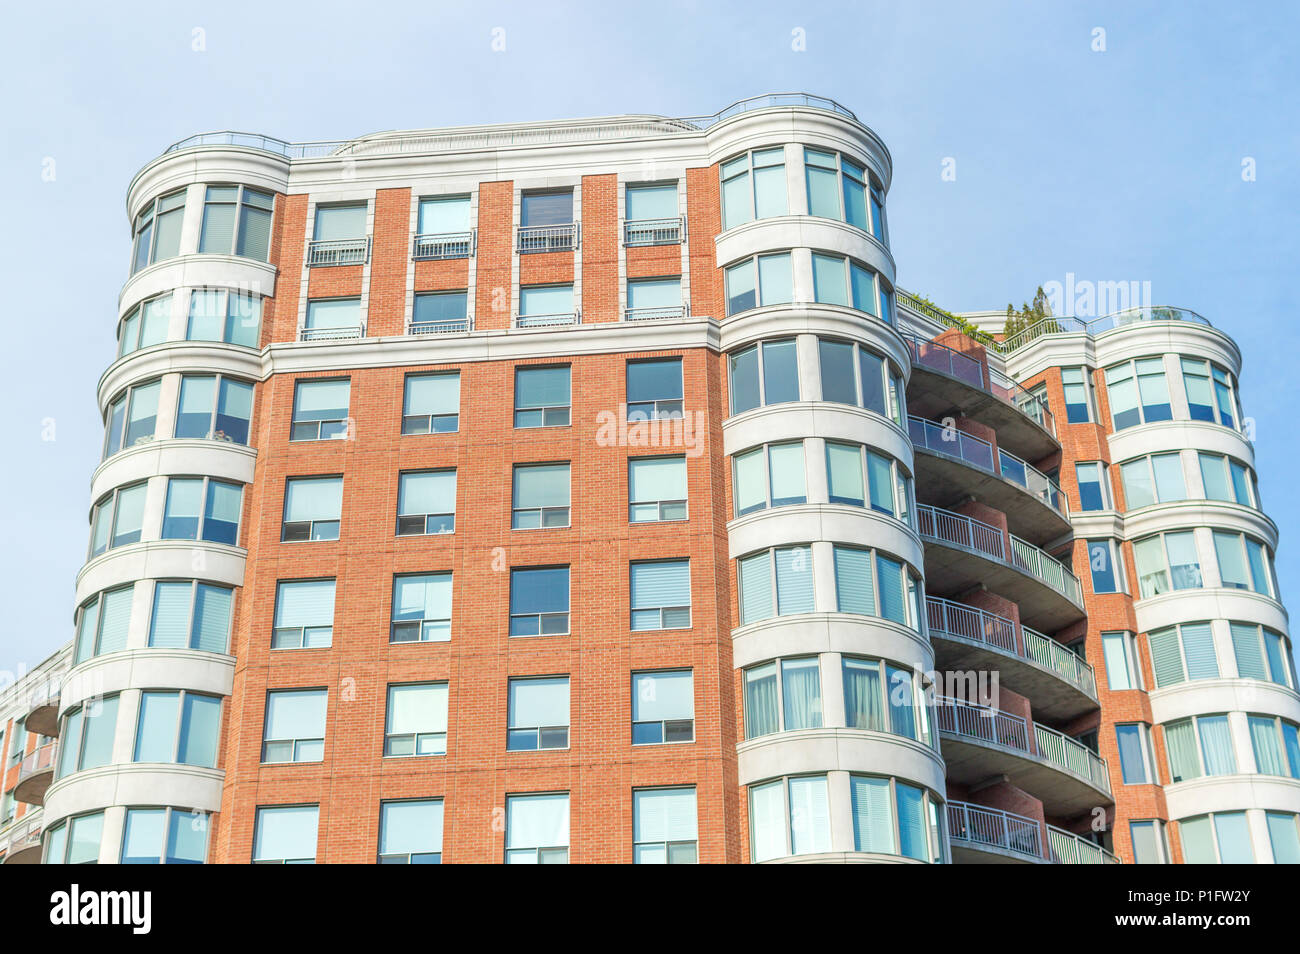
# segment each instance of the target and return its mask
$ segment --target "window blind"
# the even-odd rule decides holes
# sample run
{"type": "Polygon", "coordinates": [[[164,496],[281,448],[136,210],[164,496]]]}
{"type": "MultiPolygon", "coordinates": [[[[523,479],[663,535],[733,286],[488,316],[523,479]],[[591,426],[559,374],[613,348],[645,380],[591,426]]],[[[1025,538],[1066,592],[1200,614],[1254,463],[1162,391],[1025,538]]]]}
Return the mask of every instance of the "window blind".
{"type": "Polygon", "coordinates": [[[397,734],[434,733],[447,731],[448,683],[429,683],[423,684],[390,685],[388,691],[387,734],[397,734]]]}
{"type": "Polygon", "coordinates": [[[319,739],[325,736],[327,691],[322,689],[272,691],[268,693],[265,733],[264,739],[319,739]]]}
{"type": "Polygon", "coordinates": [[[412,416],[457,414],[459,406],[460,377],[458,373],[445,374],[413,375],[407,377],[405,383],[405,415],[412,416]]]}
{"type": "Polygon", "coordinates": [[[634,792],[634,842],[668,842],[697,840],[697,823],[696,790],[691,787],[669,789],[643,790],[634,792]]]}
{"type": "Polygon", "coordinates": [[[775,553],[777,584],[777,612],[781,615],[812,612],[814,608],[812,558],[810,549],[805,547],[777,548],[775,553]]]}
{"type": "Polygon", "coordinates": [[[693,675],[688,669],[680,671],[636,674],[633,679],[632,722],[692,719],[694,714],[693,675]]]}
{"type": "Polygon", "coordinates": [[[253,853],[254,860],[295,859],[314,859],[316,852],[318,821],[318,806],[294,806],[290,807],[262,808],[258,810],[257,827],[253,853]]]}
{"type": "Polygon", "coordinates": [[[890,783],[888,779],[851,776],[851,808],[853,816],[856,851],[889,854],[895,853],[894,827],[890,801],[890,783]]]}

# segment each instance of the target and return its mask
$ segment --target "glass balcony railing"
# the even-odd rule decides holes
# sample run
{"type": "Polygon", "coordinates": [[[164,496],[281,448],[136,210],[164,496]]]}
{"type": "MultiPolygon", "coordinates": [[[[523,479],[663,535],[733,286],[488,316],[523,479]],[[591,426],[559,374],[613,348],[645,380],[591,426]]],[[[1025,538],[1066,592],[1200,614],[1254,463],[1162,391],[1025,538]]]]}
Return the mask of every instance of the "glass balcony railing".
{"type": "Polygon", "coordinates": [[[1048,317],[1000,343],[1000,350],[1006,355],[1045,335],[1082,333],[1091,336],[1120,327],[1143,322],[1160,321],[1181,321],[1212,327],[1209,321],[1190,309],[1172,306],[1143,306],[1123,310],[1103,317],[1088,320],[1074,317],[1048,317]]]}

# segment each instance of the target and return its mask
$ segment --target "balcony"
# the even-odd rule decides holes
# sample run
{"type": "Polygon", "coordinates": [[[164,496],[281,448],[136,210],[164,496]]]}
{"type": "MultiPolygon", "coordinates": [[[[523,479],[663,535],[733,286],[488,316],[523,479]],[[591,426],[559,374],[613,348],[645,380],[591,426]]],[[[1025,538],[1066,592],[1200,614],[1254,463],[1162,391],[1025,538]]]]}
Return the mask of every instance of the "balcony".
{"type": "Polygon", "coordinates": [[[517,229],[516,242],[516,251],[520,254],[572,251],[579,247],[580,227],[576,222],[562,224],[538,226],[522,226],[517,229]]]}
{"type": "Polygon", "coordinates": [[[1048,826],[1048,841],[1052,862],[1059,864],[1121,864],[1120,859],[1111,852],[1082,837],[1053,826],[1048,826]]]}
{"type": "Polygon", "coordinates": [[[437,321],[410,322],[407,327],[407,335],[442,335],[464,333],[474,330],[474,323],[472,318],[467,318],[452,319],[437,321]]]}
{"type": "Polygon", "coordinates": [[[1046,335],[1065,334],[1084,334],[1092,338],[1102,332],[1137,323],[1159,321],[1180,321],[1212,327],[1208,320],[1191,310],[1173,306],[1142,306],[1122,310],[1113,314],[1090,320],[1071,317],[1048,317],[1000,343],[1003,354],[1009,354],[1046,335]]]}
{"type": "Polygon", "coordinates": [[[1068,720],[1096,709],[1098,705],[1094,674],[1091,666],[1060,643],[1023,626],[1018,629],[1012,620],[977,608],[929,595],[926,599],[928,629],[936,656],[936,668],[943,671],[985,670],[997,669],[1002,684],[1031,700],[1035,712],[1054,721],[1068,720]]]}
{"type": "Polygon", "coordinates": [[[948,801],[947,806],[948,831],[954,863],[1043,863],[1045,859],[1042,850],[1041,827],[1037,821],[1029,817],[959,801],[948,801]]]}
{"type": "Polygon", "coordinates": [[[904,335],[913,368],[913,380],[922,385],[908,391],[909,408],[926,418],[940,418],[956,413],[978,420],[994,429],[999,434],[999,442],[1030,458],[1039,459],[1061,449],[1055,438],[1054,418],[1045,403],[1005,375],[964,354],[939,343],[904,335]]]}
{"type": "Polygon", "coordinates": [[[937,697],[935,713],[948,778],[964,785],[977,785],[997,776],[1005,776],[1008,781],[1039,799],[1048,815],[1070,817],[1113,802],[1106,762],[1079,742],[1045,726],[993,708],[948,697],[937,697]]]}
{"type": "Polygon", "coordinates": [[[362,265],[369,261],[370,241],[368,237],[326,241],[314,241],[309,244],[307,255],[307,263],[308,267],[329,266],[362,265]]]}
{"type": "Polygon", "coordinates": [[[1059,485],[1027,462],[979,437],[911,415],[908,420],[909,435],[915,448],[925,452],[925,460],[918,459],[916,470],[916,490],[918,497],[929,500],[955,502],[973,496],[1006,514],[1011,532],[1039,539],[1053,539],[1071,531],[1068,505],[1059,485]],[[1042,506],[1024,506],[1026,493],[1042,506]],[[980,472],[972,475],[970,468],[980,472]]]}
{"type": "Polygon", "coordinates": [[[689,308],[685,305],[678,306],[629,308],[624,311],[624,320],[630,322],[681,319],[689,316],[689,308]]]}
{"type": "Polygon", "coordinates": [[[39,685],[33,688],[29,696],[29,708],[24,719],[25,724],[28,730],[50,738],[56,738],[59,733],[58,711],[61,681],[67,672],[61,672],[51,676],[39,685]]]}
{"type": "Polygon", "coordinates": [[[625,222],[624,237],[624,245],[628,247],[637,247],[681,244],[686,233],[684,217],[672,218],[633,220],[625,222]]]}
{"type": "Polygon", "coordinates": [[[40,806],[44,804],[45,793],[52,782],[57,750],[57,742],[49,741],[24,758],[20,765],[17,783],[13,791],[14,798],[31,805],[40,806]]]}
{"type": "Polygon", "coordinates": [[[939,596],[954,596],[982,583],[991,591],[1019,604],[1021,623],[1054,632],[1084,617],[1080,585],[1074,574],[1056,559],[1014,535],[1004,535],[1000,529],[967,516],[927,505],[917,505],[918,532],[926,543],[926,569],[929,588],[939,596]]]}
{"type": "Polygon", "coordinates": [[[357,325],[309,328],[303,327],[300,331],[299,340],[303,342],[360,339],[366,337],[366,326],[364,321],[357,325]]]}
{"type": "Polygon", "coordinates": [[[473,257],[476,251],[476,230],[472,229],[464,232],[417,234],[414,238],[412,248],[412,259],[416,261],[431,260],[447,260],[473,257]]]}
{"type": "Polygon", "coordinates": [[[39,819],[29,821],[26,817],[9,832],[5,844],[3,864],[40,864],[42,852],[42,826],[39,819]]]}
{"type": "Polygon", "coordinates": [[[526,315],[515,315],[514,324],[516,328],[550,327],[581,324],[581,312],[526,315]]]}

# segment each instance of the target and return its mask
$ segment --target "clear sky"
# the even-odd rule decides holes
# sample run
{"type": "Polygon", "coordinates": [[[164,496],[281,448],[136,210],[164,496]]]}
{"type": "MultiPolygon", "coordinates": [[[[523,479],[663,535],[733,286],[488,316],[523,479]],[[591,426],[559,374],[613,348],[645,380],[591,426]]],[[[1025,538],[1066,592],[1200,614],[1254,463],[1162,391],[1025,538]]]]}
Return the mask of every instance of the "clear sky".
{"type": "Polygon", "coordinates": [[[0,271],[9,305],[0,437],[7,452],[0,476],[4,531],[0,674],[35,664],[72,635],[74,579],[88,546],[89,479],[103,438],[94,385],[114,356],[115,302],[127,272],[130,238],[123,197],[131,175],[173,141],[203,130],[238,129],[294,140],[347,138],[384,129],[638,113],[698,116],[759,92],[798,90],[836,98],[882,135],[895,160],[888,212],[900,284],[956,311],[1006,307],[1048,281],[1150,281],[1155,301],[1191,307],[1236,338],[1245,356],[1243,404],[1256,423],[1262,497],[1283,535],[1278,564],[1285,599],[1300,592],[1299,505],[1289,497],[1300,400],[1300,368],[1289,279],[1300,256],[1300,78],[1297,9],[1286,3],[814,2],[497,3],[271,2],[12,4],[0,6],[0,162],[5,228],[0,229],[0,271]],[[1254,159],[1255,181],[1242,180],[1246,158],[1254,159]]]}

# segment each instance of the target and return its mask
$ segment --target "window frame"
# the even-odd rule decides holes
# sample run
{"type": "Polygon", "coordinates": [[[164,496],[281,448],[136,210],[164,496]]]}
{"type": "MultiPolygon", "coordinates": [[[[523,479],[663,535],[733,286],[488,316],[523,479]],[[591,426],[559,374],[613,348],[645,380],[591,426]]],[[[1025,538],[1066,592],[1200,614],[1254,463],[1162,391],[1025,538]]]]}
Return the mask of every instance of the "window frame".
{"type": "Polygon", "coordinates": [[[403,379],[403,396],[400,432],[401,436],[422,436],[446,433],[455,433],[459,432],[460,380],[461,374],[459,370],[450,371],[420,372],[407,373],[403,379]],[[455,414],[436,414],[418,415],[410,414],[410,383],[414,380],[437,377],[456,378],[457,409],[455,414]],[[427,420],[428,430],[416,430],[411,428],[411,421],[427,420]],[[446,428],[439,428],[434,425],[449,418],[454,426],[446,428]]]}
{"type": "Polygon", "coordinates": [[[568,751],[571,747],[572,723],[572,680],[570,674],[531,675],[509,676],[507,680],[507,725],[506,752],[516,752],[568,751]],[[515,724],[516,713],[513,703],[513,690],[516,685],[530,682],[537,683],[558,683],[561,679],[564,684],[568,706],[568,722],[563,725],[532,726],[515,724]],[[533,745],[515,745],[515,741],[524,737],[519,734],[532,734],[533,745]],[[563,742],[559,743],[561,730],[563,734],[563,742]],[[550,744],[546,744],[549,734],[550,744]]]}
{"type": "Polygon", "coordinates": [[[633,747],[656,745],[670,745],[689,744],[695,742],[695,684],[693,667],[641,670],[633,669],[630,674],[631,706],[629,710],[631,729],[631,743],[633,747]],[[665,677],[685,674],[691,684],[691,719],[636,720],[636,704],[638,697],[637,683],[639,677],[652,679],[659,676],[665,677]],[[637,741],[637,726],[659,726],[659,739],[654,741],[637,741]],[[689,738],[670,738],[670,730],[680,735],[684,723],[689,723],[689,738]]]}
{"type": "Polygon", "coordinates": [[[325,741],[328,736],[328,721],[329,717],[328,688],[321,686],[308,686],[306,687],[276,687],[267,689],[263,715],[260,765],[318,764],[325,762],[325,741]],[[317,737],[267,739],[272,695],[281,694],[298,693],[320,693],[324,699],[323,723],[321,727],[322,735],[317,737]],[[320,743],[321,755],[316,758],[298,758],[298,746],[305,743],[320,743]],[[279,745],[290,744],[290,759],[268,759],[268,745],[279,745]]]}
{"type": "Polygon", "coordinates": [[[198,692],[186,689],[142,689],[140,697],[132,740],[131,764],[154,764],[183,765],[214,769],[218,759],[226,706],[224,697],[218,694],[198,692]],[[175,722],[171,743],[172,758],[160,762],[141,759],[141,745],[144,740],[142,731],[146,714],[144,700],[147,695],[176,697],[175,722]],[[211,742],[213,764],[207,765],[200,762],[183,761],[180,757],[181,744],[187,740],[184,731],[188,721],[185,705],[190,696],[217,703],[218,713],[211,742]]]}
{"type": "Polygon", "coordinates": [[[89,561],[120,546],[129,546],[143,541],[143,512],[148,501],[148,478],[114,488],[94,503],[91,514],[91,538],[87,559],[89,561]],[[139,490],[144,494],[141,506],[142,513],[140,530],[130,532],[137,535],[137,539],[115,542],[118,536],[117,524],[120,514],[120,499],[126,492],[139,490]],[[95,538],[100,525],[101,514],[107,514],[108,520],[105,532],[105,546],[101,549],[95,550],[95,538]]]}
{"type": "Polygon", "coordinates": [[[234,618],[234,587],[201,579],[182,579],[158,578],[154,582],[150,596],[150,614],[147,646],[151,648],[156,648],[154,640],[155,624],[159,586],[165,584],[186,584],[190,585],[189,612],[186,628],[189,635],[186,649],[210,653],[199,645],[201,630],[196,627],[199,589],[203,587],[215,590],[223,590],[229,594],[230,607],[225,626],[225,647],[220,654],[230,655],[230,641],[234,618]]]}
{"type": "Polygon", "coordinates": [[[639,524],[681,522],[689,520],[689,469],[686,454],[668,454],[629,457],[627,461],[628,511],[629,524],[639,524]],[[633,467],[637,462],[672,461],[680,462],[683,482],[687,487],[687,496],[679,499],[633,500],[633,467]],[[647,507],[656,506],[656,517],[652,519],[638,519],[635,514],[638,507],[647,507]],[[666,508],[680,506],[680,515],[665,515],[674,512],[666,508]]]}
{"type": "Polygon", "coordinates": [[[345,375],[337,377],[302,377],[294,380],[289,439],[290,443],[303,443],[329,440],[348,439],[351,435],[350,420],[351,376],[345,375]],[[341,418],[310,418],[298,419],[299,403],[304,385],[308,387],[321,384],[336,385],[345,382],[348,386],[348,407],[344,408],[345,416],[341,418]],[[327,434],[325,425],[332,425],[327,434]],[[300,429],[303,436],[299,436],[300,429]]]}
{"type": "Polygon", "coordinates": [[[324,649],[332,647],[332,641],[338,594],[336,577],[313,577],[305,578],[277,579],[274,601],[272,608],[272,623],[270,647],[271,651],[324,649]],[[328,627],[321,625],[294,627],[277,627],[275,623],[280,610],[284,588],[300,584],[325,583],[333,583],[334,597],[331,603],[330,623],[328,627]],[[298,645],[276,645],[278,633],[295,631],[299,633],[298,645]],[[324,630],[328,630],[326,637],[328,641],[318,645],[308,645],[308,630],[324,630]]]}
{"type": "Polygon", "coordinates": [[[256,351],[260,345],[264,298],[253,293],[234,289],[203,286],[191,290],[185,316],[186,323],[184,340],[188,341],[224,344],[256,351]],[[219,339],[194,337],[195,304],[199,296],[217,294],[221,300],[222,334],[219,339]],[[250,314],[255,312],[255,320],[251,323],[253,327],[253,343],[249,344],[235,340],[235,330],[241,323],[248,324],[247,317],[236,313],[232,306],[243,301],[250,302],[250,314]]]}
{"type": "Polygon", "coordinates": [[[572,525],[572,463],[567,461],[530,461],[513,463],[511,473],[511,530],[540,530],[569,529],[572,525]],[[565,469],[567,476],[567,495],[568,503],[564,506],[521,507],[517,505],[520,492],[520,473],[536,472],[544,468],[561,468],[565,469]],[[533,514],[537,515],[537,525],[532,525],[522,522],[533,514]],[[562,514],[564,523],[547,523],[548,519],[559,518],[562,514]]]}
{"type": "Polygon", "coordinates": [[[513,429],[534,429],[571,426],[572,410],[572,366],[568,364],[541,364],[539,365],[519,365],[514,368],[513,377],[513,429]],[[519,405],[519,381],[521,373],[537,370],[552,370],[564,367],[568,376],[569,403],[564,405],[519,405]],[[540,424],[520,424],[520,414],[540,413],[540,424]]]}
{"type": "Polygon", "coordinates": [[[669,557],[629,561],[629,631],[633,633],[670,631],[675,630],[690,630],[693,625],[693,583],[690,557],[669,557]],[[690,602],[683,605],[678,604],[659,606],[636,606],[634,590],[635,567],[676,565],[683,564],[686,570],[686,596],[690,602]],[[657,612],[659,625],[647,627],[638,626],[636,622],[637,613],[657,612]],[[684,624],[669,625],[669,612],[679,613],[685,610],[686,620],[684,624]]]}
{"type": "Polygon", "coordinates": [[[340,538],[341,530],[342,496],[344,478],[342,474],[322,474],[286,477],[281,523],[282,531],[279,543],[337,542],[340,538]],[[289,486],[294,481],[313,481],[326,479],[338,481],[340,499],[339,516],[332,519],[314,519],[303,521],[289,521],[285,519],[288,513],[289,497],[289,486]],[[307,535],[303,537],[289,537],[287,529],[289,525],[307,524],[307,535]],[[317,537],[317,525],[334,525],[334,535],[317,537]]]}
{"type": "Polygon", "coordinates": [[[265,262],[269,260],[270,238],[273,233],[274,219],[275,193],[260,189],[253,189],[243,184],[229,183],[205,183],[205,188],[197,251],[201,254],[223,254],[265,262]],[[203,249],[203,230],[209,205],[233,205],[235,210],[232,226],[231,249],[224,251],[203,249]],[[268,213],[267,225],[268,247],[266,256],[250,255],[242,251],[247,212],[249,208],[268,213]],[[237,188],[234,200],[209,199],[209,191],[213,188],[237,188]],[[248,193],[269,198],[269,208],[247,201],[248,193]]]}
{"type": "Polygon", "coordinates": [[[201,811],[193,811],[166,805],[153,806],[149,805],[132,805],[126,808],[123,820],[121,844],[119,850],[120,864],[204,864],[208,862],[210,846],[210,831],[207,825],[208,814],[201,811]],[[163,812],[163,818],[159,856],[157,862],[139,861],[126,861],[127,839],[130,832],[131,814],[134,812],[163,812]],[[184,824],[186,818],[201,820],[203,825],[203,858],[196,860],[190,859],[170,860],[167,850],[172,841],[173,827],[176,823],[184,824]]]}
{"type": "Polygon", "coordinates": [[[451,641],[451,626],[454,615],[454,570],[437,570],[397,573],[393,574],[393,583],[391,592],[389,645],[417,645],[425,643],[446,642],[451,641]],[[445,620],[440,617],[422,617],[418,619],[397,619],[398,600],[397,596],[399,581],[420,579],[424,579],[426,588],[431,580],[438,577],[445,577],[449,589],[448,610],[449,614],[445,620]],[[413,622],[418,630],[418,637],[414,639],[397,639],[399,629],[408,629],[413,622]],[[441,633],[444,627],[438,626],[430,628],[429,624],[441,624],[445,623],[446,637],[426,636],[426,633],[441,633]]]}
{"type": "Polygon", "coordinates": [[[457,496],[459,492],[459,479],[458,468],[453,466],[399,471],[395,506],[395,537],[440,536],[455,534],[457,496]],[[452,492],[452,510],[447,512],[424,513],[402,512],[406,478],[413,477],[451,474],[452,492]],[[414,529],[418,520],[420,529],[414,529]]]}
{"type": "Polygon", "coordinates": [[[382,755],[383,759],[397,759],[443,757],[447,756],[451,712],[449,679],[434,680],[407,682],[390,682],[386,684],[384,725],[382,755]],[[445,728],[440,732],[434,731],[398,733],[392,731],[394,689],[428,689],[436,692],[440,686],[444,689],[442,698],[446,708],[442,720],[445,728]],[[394,751],[395,742],[408,740],[411,744],[411,752],[394,751]],[[432,742],[434,748],[430,751],[421,751],[421,743],[426,739],[432,742]]]}
{"type": "MultiPolygon", "coordinates": [[[[163,502],[163,521],[159,536],[159,540],[183,540],[237,547],[242,523],[245,484],[208,476],[185,476],[175,475],[167,477],[166,491],[163,502]],[[176,481],[197,482],[201,485],[200,506],[194,536],[169,535],[167,526],[172,487],[176,481]],[[209,521],[213,519],[209,513],[214,499],[212,488],[216,487],[237,488],[239,501],[239,515],[234,524],[233,541],[208,537],[209,521]]],[[[215,520],[216,524],[226,524],[230,521],[215,520]]],[[[188,517],[170,517],[170,519],[182,520],[188,517]]]]}
{"type": "Polygon", "coordinates": [[[509,620],[508,633],[509,638],[533,638],[551,636],[571,636],[572,622],[572,570],[570,564],[541,564],[541,565],[510,566],[508,609],[509,620]],[[515,574],[536,571],[559,570],[565,570],[566,579],[565,610],[520,614],[514,613],[515,574]],[[535,616],[538,621],[538,633],[523,633],[515,632],[515,619],[532,619],[535,616]],[[564,616],[564,631],[545,632],[545,617],[559,617],[564,616]]]}

